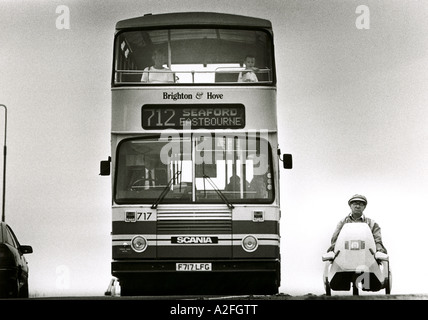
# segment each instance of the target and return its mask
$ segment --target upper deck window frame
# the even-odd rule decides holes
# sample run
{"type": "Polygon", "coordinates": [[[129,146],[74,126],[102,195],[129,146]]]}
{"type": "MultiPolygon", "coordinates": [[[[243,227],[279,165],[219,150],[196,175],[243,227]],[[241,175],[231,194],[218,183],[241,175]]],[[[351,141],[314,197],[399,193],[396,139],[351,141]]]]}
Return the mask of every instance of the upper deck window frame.
{"type": "MultiPolygon", "coordinates": [[[[136,86],[140,87],[159,86],[208,86],[234,86],[251,85],[276,86],[276,80],[274,47],[273,36],[271,30],[259,27],[245,27],[220,25],[216,26],[212,25],[179,25],[181,26],[150,27],[145,27],[125,28],[118,31],[115,36],[114,43],[113,61],[112,70],[112,76],[111,83],[112,87],[117,87],[136,86]],[[270,72],[270,77],[269,81],[251,82],[246,82],[242,83],[236,82],[203,82],[163,83],[146,83],[139,81],[125,82],[116,80],[117,74],[117,70],[122,70],[117,67],[118,55],[121,54],[120,50],[126,50],[126,43],[118,44],[119,38],[120,36],[127,32],[143,32],[166,31],[169,35],[172,30],[187,30],[191,29],[200,30],[221,30],[252,31],[259,32],[265,36],[266,44],[266,61],[269,61],[269,70],[258,70],[262,73],[270,72]]],[[[171,64],[171,52],[170,43],[168,40],[167,47],[167,56],[169,67],[171,64]]],[[[242,70],[242,68],[235,67],[234,71],[226,70],[225,73],[236,73],[237,76],[242,70]]],[[[170,71],[174,74],[174,69],[170,71]]],[[[136,74],[136,79],[139,77],[136,74]]],[[[175,74],[174,75],[174,79],[176,79],[175,74]]],[[[178,73],[181,71],[175,71],[178,73]]],[[[243,56],[241,62],[244,58],[243,56]]]]}

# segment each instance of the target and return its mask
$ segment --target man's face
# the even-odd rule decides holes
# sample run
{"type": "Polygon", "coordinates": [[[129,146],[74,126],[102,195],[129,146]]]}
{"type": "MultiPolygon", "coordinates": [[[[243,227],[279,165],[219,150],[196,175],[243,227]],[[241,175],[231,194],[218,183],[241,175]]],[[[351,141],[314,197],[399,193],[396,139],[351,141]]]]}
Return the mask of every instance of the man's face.
{"type": "Polygon", "coordinates": [[[366,206],[364,202],[360,201],[353,201],[350,205],[353,216],[357,218],[361,217],[366,206]]]}

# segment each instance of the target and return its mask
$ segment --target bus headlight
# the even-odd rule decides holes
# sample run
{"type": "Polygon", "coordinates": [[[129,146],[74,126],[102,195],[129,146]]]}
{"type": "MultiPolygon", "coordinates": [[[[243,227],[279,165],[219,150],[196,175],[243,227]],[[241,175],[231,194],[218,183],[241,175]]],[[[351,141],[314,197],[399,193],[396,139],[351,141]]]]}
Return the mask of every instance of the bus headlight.
{"type": "Polygon", "coordinates": [[[131,246],[133,250],[140,253],[141,252],[145,251],[147,247],[147,241],[145,237],[137,235],[139,236],[135,236],[131,241],[131,246]]]}
{"type": "Polygon", "coordinates": [[[248,235],[244,237],[242,241],[242,246],[244,250],[248,252],[252,252],[256,250],[258,246],[258,241],[256,237],[251,235],[248,235]]]}

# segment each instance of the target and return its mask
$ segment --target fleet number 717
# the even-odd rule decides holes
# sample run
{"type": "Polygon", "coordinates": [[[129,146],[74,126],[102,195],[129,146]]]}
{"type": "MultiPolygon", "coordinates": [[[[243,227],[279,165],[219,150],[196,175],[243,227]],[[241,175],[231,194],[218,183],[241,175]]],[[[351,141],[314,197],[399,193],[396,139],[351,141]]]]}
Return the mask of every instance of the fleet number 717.
{"type": "Polygon", "coordinates": [[[140,220],[141,216],[143,217],[142,220],[149,220],[152,214],[152,212],[138,212],[137,215],[137,220],[140,220]]]}

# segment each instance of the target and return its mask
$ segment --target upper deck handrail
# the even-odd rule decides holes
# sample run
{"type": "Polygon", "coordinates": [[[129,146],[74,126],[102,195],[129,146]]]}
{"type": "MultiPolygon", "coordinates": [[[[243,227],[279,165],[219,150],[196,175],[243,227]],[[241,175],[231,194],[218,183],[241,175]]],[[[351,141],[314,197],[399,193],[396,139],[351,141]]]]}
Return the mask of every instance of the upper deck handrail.
{"type": "MultiPolygon", "coordinates": [[[[172,74],[192,74],[192,82],[183,82],[179,84],[186,84],[190,83],[194,84],[215,83],[236,83],[243,84],[236,81],[218,81],[214,80],[213,82],[196,82],[194,77],[198,74],[224,74],[237,75],[241,72],[245,72],[247,70],[243,67],[220,67],[215,70],[207,71],[199,71],[191,70],[177,71],[165,69],[166,70],[122,70],[124,69],[115,70],[115,85],[126,84],[147,84],[147,82],[141,81],[135,81],[135,79],[124,81],[122,78],[123,75],[137,75],[141,76],[144,74],[154,74],[156,73],[161,74],[165,73],[172,74]]],[[[260,80],[254,83],[264,84],[268,84],[272,83],[272,76],[271,74],[272,70],[268,68],[258,69],[251,71],[257,74],[268,74],[268,80],[260,80]]],[[[163,83],[174,83],[173,81],[163,83]]]]}

